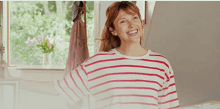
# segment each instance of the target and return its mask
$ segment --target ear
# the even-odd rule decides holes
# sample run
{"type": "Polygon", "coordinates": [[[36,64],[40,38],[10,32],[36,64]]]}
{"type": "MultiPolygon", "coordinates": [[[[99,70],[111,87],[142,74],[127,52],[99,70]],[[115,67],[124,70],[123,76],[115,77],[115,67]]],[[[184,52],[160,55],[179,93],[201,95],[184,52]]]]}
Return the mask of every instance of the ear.
{"type": "Polygon", "coordinates": [[[115,30],[114,31],[112,27],[109,27],[110,32],[115,36],[117,36],[117,32],[115,30]]]}

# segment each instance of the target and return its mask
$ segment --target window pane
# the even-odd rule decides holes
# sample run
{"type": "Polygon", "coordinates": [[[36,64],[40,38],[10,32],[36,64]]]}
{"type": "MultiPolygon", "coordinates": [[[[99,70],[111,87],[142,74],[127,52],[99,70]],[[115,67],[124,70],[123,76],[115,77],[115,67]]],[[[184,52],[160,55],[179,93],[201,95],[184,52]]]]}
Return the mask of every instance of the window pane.
{"type": "Polygon", "coordinates": [[[137,1],[136,4],[138,7],[140,11],[142,21],[143,20],[145,19],[145,1],[137,1]]]}
{"type": "MultiPolygon", "coordinates": [[[[60,40],[60,43],[56,43],[58,49],[51,55],[52,65],[53,66],[65,67],[69,50],[69,45],[71,28],[73,24],[72,19],[72,6],[74,3],[74,1],[9,1],[10,15],[10,54],[10,65],[17,65],[15,66],[24,65],[42,65],[42,53],[40,49],[35,45],[37,44],[32,45],[28,45],[25,43],[28,39],[28,38],[32,39],[36,37],[40,38],[47,35],[50,36],[54,40],[60,40]]],[[[87,19],[87,38],[90,56],[93,55],[94,47],[93,46],[94,42],[93,27],[94,23],[93,19],[94,13],[94,1],[87,1],[86,5],[87,5],[86,15],[87,19]]],[[[82,20],[84,20],[83,18],[82,16],[82,20]]]]}

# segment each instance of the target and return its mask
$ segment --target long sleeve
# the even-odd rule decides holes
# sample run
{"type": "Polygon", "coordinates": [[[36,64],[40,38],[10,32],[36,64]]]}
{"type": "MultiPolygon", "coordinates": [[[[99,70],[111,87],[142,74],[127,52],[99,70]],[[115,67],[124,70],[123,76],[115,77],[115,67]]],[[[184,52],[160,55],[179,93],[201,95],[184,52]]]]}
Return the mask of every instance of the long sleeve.
{"type": "Polygon", "coordinates": [[[90,91],[88,89],[88,79],[85,68],[83,64],[80,64],[79,66],[70,73],[68,74],[63,78],[59,80],[54,81],[54,86],[55,88],[61,96],[63,96],[66,101],[71,105],[72,105],[77,102],[81,99],[85,97],[86,95],[90,94],[90,91]]]}
{"type": "Polygon", "coordinates": [[[178,99],[176,87],[175,83],[174,74],[171,66],[170,65],[168,72],[164,75],[166,75],[166,79],[165,80],[162,88],[159,92],[158,101],[158,108],[161,109],[175,109],[180,107],[178,99]]]}

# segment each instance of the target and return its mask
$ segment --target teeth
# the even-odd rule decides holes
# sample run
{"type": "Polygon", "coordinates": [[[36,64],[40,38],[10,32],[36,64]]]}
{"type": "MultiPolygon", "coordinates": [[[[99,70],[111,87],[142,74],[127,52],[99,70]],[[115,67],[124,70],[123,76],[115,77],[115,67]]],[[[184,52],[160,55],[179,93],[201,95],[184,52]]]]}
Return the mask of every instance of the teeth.
{"type": "Polygon", "coordinates": [[[134,30],[130,32],[128,33],[130,34],[138,32],[136,31],[138,30],[134,30]]]}

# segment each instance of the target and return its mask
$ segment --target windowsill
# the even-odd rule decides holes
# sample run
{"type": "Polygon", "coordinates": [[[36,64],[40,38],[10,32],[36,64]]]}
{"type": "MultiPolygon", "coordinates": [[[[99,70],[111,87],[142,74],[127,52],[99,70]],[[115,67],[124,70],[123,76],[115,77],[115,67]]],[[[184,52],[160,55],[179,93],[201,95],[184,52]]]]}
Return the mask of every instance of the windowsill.
{"type": "Polygon", "coordinates": [[[18,67],[15,69],[20,70],[57,70],[64,71],[64,69],[60,68],[61,69],[57,68],[24,68],[18,67]]]}
{"type": "Polygon", "coordinates": [[[52,66],[51,68],[43,68],[43,66],[12,66],[10,67],[15,67],[17,71],[18,70],[55,70],[64,71],[65,68],[61,67],[52,66]]]}
{"type": "Polygon", "coordinates": [[[24,79],[27,80],[29,80],[46,81],[59,79],[63,77],[65,72],[64,73],[64,68],[61,68],[61,66],[57,67],[56,66],[52,66],[52,68],[47,69],[42,66],[38,65],[40,66],[31,66],[27,65],[29,66],[10,66],[8,67],[8,71],[11,75],[11,76],[24,79]]]}

